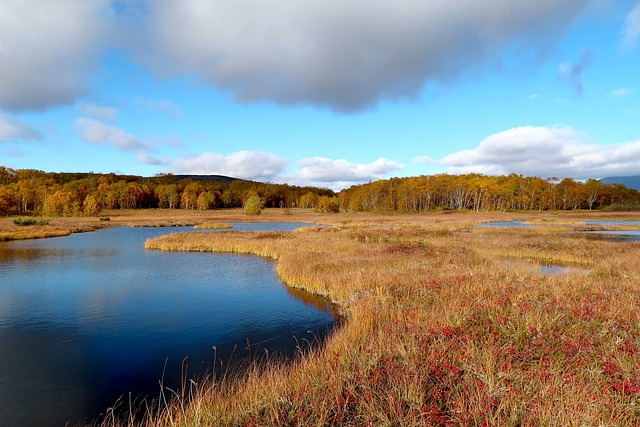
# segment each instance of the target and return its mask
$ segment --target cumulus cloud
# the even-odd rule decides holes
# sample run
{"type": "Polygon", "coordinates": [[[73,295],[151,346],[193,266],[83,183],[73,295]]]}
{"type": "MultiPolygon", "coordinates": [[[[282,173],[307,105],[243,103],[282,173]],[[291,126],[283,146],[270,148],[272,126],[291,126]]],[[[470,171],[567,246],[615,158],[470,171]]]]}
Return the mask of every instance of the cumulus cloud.
{"type": "Polygon", "coordinates": [[[22,121],[13,119],[1,113],[0,114],[0,142],[9,142],[21,140],[40,140],[44,139],[43,135],[38,131],[28,124],[22,121]]]}
{"type": "Polygon", "coordinates": [[[471,67],[482,66],[497,59],[501,53],[516,45],[519,51],[541,53],[562,34],[591,2],[582,0],[557,0],[415,1],[397,3],[386,0],[312,0],[301,2],[286,0],[247,0],[240,2],[203,2],[199,0],[148,0],[145,28],[148,38],[145,51],[138,56],[162,75],[195,75],[199,80],[232,92],[238,100],[245,102],[268,101],[287,105],[310,104],[348,112],[369,108],[384,100],[409,99],[417,97],[426,83],[433,81],[448,82],[471,67]],[[189,31],[175,31],[186,27],[189,31]]]}
{"type": "Polygon", "coordinates": [[[571,177],[577,179],[598,178],[615,175],[635,175],[640,168],[640,140],[632,142],[608,145],[592,144],[588,136],[569,127],[535,127],[527,126],[515,128],[489,136],[474,149],[458,151],[443,158],[438,163],[449,167],[450,173],[465,173],[472,172],[488,174],[503,174],[516,173],[528,176],[551,177],[571,177]]]}
{"type": "Polygon", "coordinates": [[[560,65],[558,71],[560,79],[561,79],[570,85],[576,90],[577,94],[581,96],[584,90],[583,75],[584,71],[589,65],[591,61],[592,53],[590,50],[586,50],[581,53],[580,59],[575,63],[567,62],[560,65]]]}
{"type": "Polygon", "coordinates": [[[240,151],[232,153],[227,156],[209,152],[194,156],[184,158],[168,160],[170,172],[178,174],[213,174],[222,175],[251,180],[270,180],[278,176],[282,173],[290,162],[286,159],[271,153],[256,151],[240,151]]]}
{"type": "Polygon", "coordinates": [[[95,144],[105,144],[113,146],[121,151],[128,152],[135,152],[141,150],[147,150],[151,148],[151,144],[137,138],[133,135],[126,132],[117,126],[109,125],[99,121],[87,118],[78,118],[75,122],[75,127],[79,130],[81,138],[87,142],[95,144]]]}
{"type": "Polygon", "coordinates": [[[329,184],[333,188],[342,188],[346,186],[364,182],[382,179],[391,172],[402,169],[405,165],[382,157],[369,164],[355,164],[343,159],[333,160],[319,157],[301,159],[298,164],[302,169],[292,177],[298,182],[316,185],[322,185],[329,184]]]}
{"type": "Polygon", "coordinates": [[[638,39],[640,36],[640,2],[637,2],[636,6],[631,10],[627,16],[624,24],[622,30],[622,35],[621,46],[623,50],[631,50],[635,48],[637,44],[638,39]]]}
{"type": "MultiPolygon", "coordinates": [[[[413,99],[428,82],[450,82],[470,68],[496,63],[502,53],[516,46],[518,52],[543,54],[594,0],[512,0],[408,1],[400,4],[385,0],[311,0],[300,2],[285,0],[204,1],[198,0],[28,0],[3,0],[0,4],[0,108],[11,111],[44,109],[53,106],[73,103],[77,97],[87,93],[87,77],[96,67],[103,49],[126,46],[136,58],[163,76],[195,76],[199,81],[229,91],[241,102],[267,101],[287,105],[307,104],[348,112],[370,108],[384,100],[413,99]]],[[[163,101],[146,100],[145,106],[174,114],[177,107],[163,101]]],[[[630,14],[624,38],[633,41],[637,36],[637,20],[630,14]]]]}
{"type": "Polygon", "coordinates": [[[109,5],[109,0],[28,0],[3,0],[0,4],[0,107],[8,111],[33,110],[43,109],[53,106],[73,103],[77,96],[87,93],[86,78],[89,72],[93,70],[99,58],[101,43],[107,32],[108,22],[104,12],[109,5]]]}

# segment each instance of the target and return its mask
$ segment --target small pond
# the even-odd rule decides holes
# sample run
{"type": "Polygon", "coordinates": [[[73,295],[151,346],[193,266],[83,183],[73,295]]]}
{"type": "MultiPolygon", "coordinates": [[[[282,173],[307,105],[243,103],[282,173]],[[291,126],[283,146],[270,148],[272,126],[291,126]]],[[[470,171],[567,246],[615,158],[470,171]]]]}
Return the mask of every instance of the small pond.
{"type": "MultiPolygon", "coordinates": [[[[303,292],[287,290],[276,276],[273,261],[255,256],[226,254],[147,251],[143,247],[146,239],[173,232],[193,231],[193,227],[161,228],[114,227],[95,232],[48,239],[0,243],[0,425],[7,427],[58,426],[95,418],[121,397],[125,409],[130,399],[137,403],[147,396],[153,398],[159,396],[161,385],[178,390],[183,367],[188,366],[188,377],[198,377],[211,372],[221,359],[225,364],[244,357],[270,352],[295,353],[297,345],[320,340],[334,326],[334,317],[327,302],[303,292]]],[[[267,224],[243,223],[234,225],[234,230],[291,230],[304,224],[267,224]]]]}
{"type": "Polygon", "coordinates": [[[640,241],[640,230],[600,230],[598,231],[586,231],[580,233],[585,233],[589,234],[592,238],[611,241],[626,242],[636,242],[640,241]]]}
{"type": "Polygon", "coordinates": [[[579,273],[586,274],[589,270],[584,268],[569,266],[565,266],[557,264],[552,264],[548,263],[540,264],[534,262],[523,260],[505,259],[501,259],[497,261],[503,265],[513,268],[519,268],[549,276],[561,275],[573,273],[579,273]]]}

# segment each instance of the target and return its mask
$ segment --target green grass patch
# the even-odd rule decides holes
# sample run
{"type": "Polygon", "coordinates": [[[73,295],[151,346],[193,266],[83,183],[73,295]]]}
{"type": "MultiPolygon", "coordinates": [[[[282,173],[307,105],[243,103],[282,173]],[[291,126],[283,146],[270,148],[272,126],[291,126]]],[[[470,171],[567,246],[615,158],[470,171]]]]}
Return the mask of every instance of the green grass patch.
{"type": "Polygon", "coordinates": [[[21,226],[40,225],[41,226],[50,224],[48,220],[38,220],[31,218],[17,218],[13,220],[13,223],[19,226],[21,226]]]}
{"type": "Polygon", "coordinates": [[[215,223],[210,223],[208,224],[204,223],[206,224],[199,224],[194,226],[194,228],[199,229],[229,229],[233,228],[233,224],[215,223]]]}

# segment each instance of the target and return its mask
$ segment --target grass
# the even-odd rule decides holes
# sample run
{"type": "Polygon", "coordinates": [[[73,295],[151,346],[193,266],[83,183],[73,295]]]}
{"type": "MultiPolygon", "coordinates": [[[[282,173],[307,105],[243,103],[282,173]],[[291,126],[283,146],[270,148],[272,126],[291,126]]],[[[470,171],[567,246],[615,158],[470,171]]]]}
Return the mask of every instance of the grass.
{"type": "MultiPolygon", "coordinates": [[[[149,407],[146,419],[134,421],[107,416],[97,424],[119,426],[137,425],[148,426],[369,426],[635,426],[640,418],[640,300],[639,243],[596,241],[572,232],[586,220],[639,219],[632,214],[617,212],[556,213],[553,222],[545,221],[550,213],[446,213],[384,216],[363,214],[324,215],[295,210],[287,217],[279,210],[264,210],[259,221],[304,221],[332,225],[291,232],[236,232],[172,234],[146,242],[148,249],[257,254],[277,260],[277,272],[288,287],[304,289],[335,302],[344,320],[323,345],[302,351],[295,360],[287,362],[267,357],[236,376],[216,377],[187,383],[184,390],[168,392],[149,407]],[[532,269],[514,268],[500,258],[583,266],[589,273],[542,276],[532,269]],[[541,226],[522,229],[474,228],[480,222],[522,220],[541,226]]],[[[111,225],[233,222],[247,219],[239,212],[175,212],[157,211],[134,213],[108,211],[111,225]]]]}
{"type": "Polygon", "coordinates": [[[199,229],[229,229],[233,228],[233,224],[217,223],[206,223],[204,224],[198,224],[194,226],[194,228],[199,229]]]}
{"type": "Polygon", "coordinates": [[[0,242],[6,241],[32,239],[67,236],[73,233],[93,231],[104,226],[99,224],[97,219],[77,218],[61,218],[37,220],[33,219],[13,218],[0,219],[0,242]]]}
{"type": "Polygon", "coordinates": [[[21,226],[36,225],[48,225],[49,221],[45,219],[41,220],[37,220],[33,218],[17,218],[12,220],[15,225],[21,226]]]}
{"type": "Polygon", "coordinates": [[[546,227],[512,230],[477,229],[470,226],[481,217],[462,214],[444,222],[441,215],[414,217],[389,217],[395,229],[362,226],[385,218],[371,217],[353,224],[337,219],[336,227],[311,229],[292,233],[194,233],[167,235],[147,242],[146,248],[166,250],[211,251],[255,254],[277,259],[277,273],[288,286],[302,288],[334,301],[346,319],[322,347],[308,352],[289,365],[273,360],[249,370],[243,377],[205,381],[193,387],[188,398],[169,399],[140,424],[151,426],[232,425],[325,425],[530,426],[637,425],[640,413],[640,275],[637,269],[639,244],[596,241],[546,227]],[[546,276],[493,261],[502,256],[587,265],[591,273],[546,276]]]}

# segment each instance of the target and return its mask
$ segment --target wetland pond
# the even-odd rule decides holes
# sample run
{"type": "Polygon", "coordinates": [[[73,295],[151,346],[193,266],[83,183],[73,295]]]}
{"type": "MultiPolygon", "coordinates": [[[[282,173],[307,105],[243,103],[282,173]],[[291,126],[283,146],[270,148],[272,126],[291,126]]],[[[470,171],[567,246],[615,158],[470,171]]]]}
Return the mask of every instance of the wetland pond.
{"type": "MultiPolygon", "coordinates": [[[[193,227],[161,228],[114,227],[94,232],[55,238],[0,243],[0,426],[57,426],[91,420],[101,415],[119,399],[121,408],[128,409],[130,400],[136,407],[146,396],[147,402],[158,397],[163,387],[179,391],[184,367],[188,366],[188,378],[198,378],[209,373],[222,362],[226,365],[234,360],[276,352],[291,356],[301,346],[320,341],[334,325],[334,316],[327,302],[302,292],[287,289],[276,276],[273,261],[255,256],[227,254],[148,251],[143,248],[146,239],[173,232],[193,231],[193,227]]],[[[305,224],[270,223],[234,224],[234,230],[292,230],[305,224]]]]}

